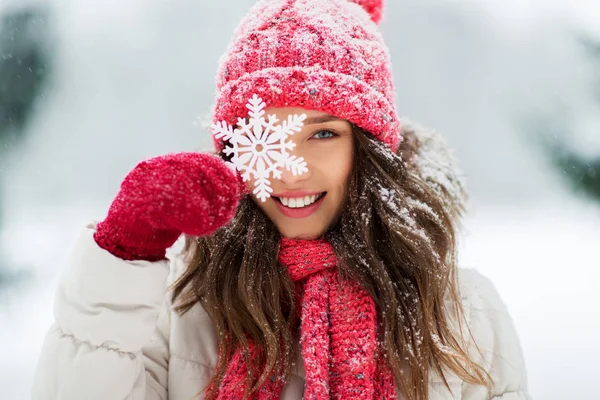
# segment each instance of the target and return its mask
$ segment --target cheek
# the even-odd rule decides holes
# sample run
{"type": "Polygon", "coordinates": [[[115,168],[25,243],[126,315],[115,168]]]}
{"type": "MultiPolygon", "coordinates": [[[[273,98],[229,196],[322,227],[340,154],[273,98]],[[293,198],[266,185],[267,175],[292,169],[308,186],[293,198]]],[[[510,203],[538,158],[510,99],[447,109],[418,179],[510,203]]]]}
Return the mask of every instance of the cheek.
{"type": "Polygon", "coordinates": [[[352,170],[353,163],[352,154],[350,156],[346,158],[346,161],[342,168],[343,172],[342,172],[344,180],[347,183],[350,177],[352,170]]]}
{"type": "Polygon", "coordinates": [[[345,151],[341,154],[337,161],[338,181],[342,183],[346,187],[348,183],[352,170],[353,162],[353,156],[351,144],[347,144],[345,151]]]}
{"type": "Polygon", "coordinates": [[[344,201],[346,198],[348,194],[349,181],[351,172],[352,165],[350,164],[344,167],[344,169],[340,171],[339,182],[340,182],[341,190],[342,201],[344,201]]]}
{"type": "Polygon", "coordinates": [[[330,153],[328,157],[323,158],[328,161],[321,165],[322,170],[325,171],[329,181],[329,185],[334,192],[337,201],[342,202],[346,195],[353,164],[352,155],[345,152],[342,152],[335,156],[330,153]]]}

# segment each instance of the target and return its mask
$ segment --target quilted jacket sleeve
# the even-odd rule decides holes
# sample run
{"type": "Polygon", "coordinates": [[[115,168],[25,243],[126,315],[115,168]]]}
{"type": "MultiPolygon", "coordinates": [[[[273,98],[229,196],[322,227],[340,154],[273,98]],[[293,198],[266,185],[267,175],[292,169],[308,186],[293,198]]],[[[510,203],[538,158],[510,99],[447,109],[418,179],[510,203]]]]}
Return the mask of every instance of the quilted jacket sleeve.
{"type": "Polygon", "coordinates": [[[97,246],[93,238],[95,227],[94,223],[86,226],[72,254],[66,270],[60,280],[54,304],[55,321],[46,336],[36,368],[31,398],[38,400],[47,399],[73,400],[92,399],[163,400],[168,399],[167,388],[169,345],[170,308],[165,296],[165,287],[170,268],[169,261],[152,262],[142,261],[123,261],[97,246]]]}
{"type": "Polygon", "coordinates": [[[484,387],[463,383],[462,388],[462,400],[480,400],[484,399],[503,400],[532,400],[528,390],[525,362],[519,340],[511,317],[497,290],[489,279],[472,269],[462,269],[459,275],[463,297],[470,300],[464,304],[468,307],[465,311],[474,339],[484,355],[479,354],[472,341],[469,348],[470,354],[478,364],[484,366],[494,382],[491,398],[484,387]]]}

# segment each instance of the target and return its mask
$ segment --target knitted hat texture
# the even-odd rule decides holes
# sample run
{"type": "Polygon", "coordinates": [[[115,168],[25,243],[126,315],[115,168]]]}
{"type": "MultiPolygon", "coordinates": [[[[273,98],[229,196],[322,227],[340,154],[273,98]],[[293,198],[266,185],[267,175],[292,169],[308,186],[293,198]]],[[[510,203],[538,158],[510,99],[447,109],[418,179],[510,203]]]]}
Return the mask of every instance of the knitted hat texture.
{"type": "MultiPolygon", "coordinates": [[[[224,121],[235,127],[238,117],[245,117],[248,112],[246,104],[255,93],[265,101],[268,107],[294,107],[322,111],[348,121],[362,128],[386,144],[395,152],[400,141],[400,128],[395,106],[395,92],[389,53],[377,25],[382,18],[383,0],[259,0],[241,22],[227,50],[220,60],[216,82],[217,93],[213,110],[213,123],[224,121]]],[[[226,143],[213,137],[216,149],[221,150],[226,143]]]]}

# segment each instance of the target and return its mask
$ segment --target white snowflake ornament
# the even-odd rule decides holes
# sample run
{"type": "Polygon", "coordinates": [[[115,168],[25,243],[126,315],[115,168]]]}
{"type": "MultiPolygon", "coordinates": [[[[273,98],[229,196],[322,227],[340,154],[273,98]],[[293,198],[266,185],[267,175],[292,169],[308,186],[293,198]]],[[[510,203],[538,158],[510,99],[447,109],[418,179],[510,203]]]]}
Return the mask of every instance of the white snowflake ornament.
{"type": "Polygon", "coordinates": [[[268,115],[266,121],[264,117],[266,104],[261,98],[254,94],[247,104],[249,121],[244,118],[238,118],[238,128],[234,128],[224,121],[212,125],[211,129],[216,139],[221,139],[229,142],[230,146],[224,149],[225,154],[233,156],[228,164],[239,171],[244,181],[255,178],[253,193],[264,202],[272,193],[269,177],[277,179],[281,178],[283,167],[292,172],[294,176],[299,175],[308,171],[307,165],[303,158],[294,156],[287,152],[295,147],[295,143],[288,140],[291,135],[300,131],[307,114],[295,115],[289,115],[287,120],[277,125],[278,120],[275,115],[268,115]]]}

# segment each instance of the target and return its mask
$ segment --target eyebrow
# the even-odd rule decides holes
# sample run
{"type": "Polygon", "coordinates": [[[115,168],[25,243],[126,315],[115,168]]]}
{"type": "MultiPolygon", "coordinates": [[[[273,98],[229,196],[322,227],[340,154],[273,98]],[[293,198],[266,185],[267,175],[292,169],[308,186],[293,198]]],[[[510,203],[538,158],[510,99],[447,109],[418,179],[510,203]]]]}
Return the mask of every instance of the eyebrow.
{"type": "Polygon", "coordinates": [[[345,120],[335,117],[331,115],[327,115],[323,116],[315,117],[305,119],[304,123],[305,125],[314,124],[324,123],[334,121],[345,121],[345,120]]]}

